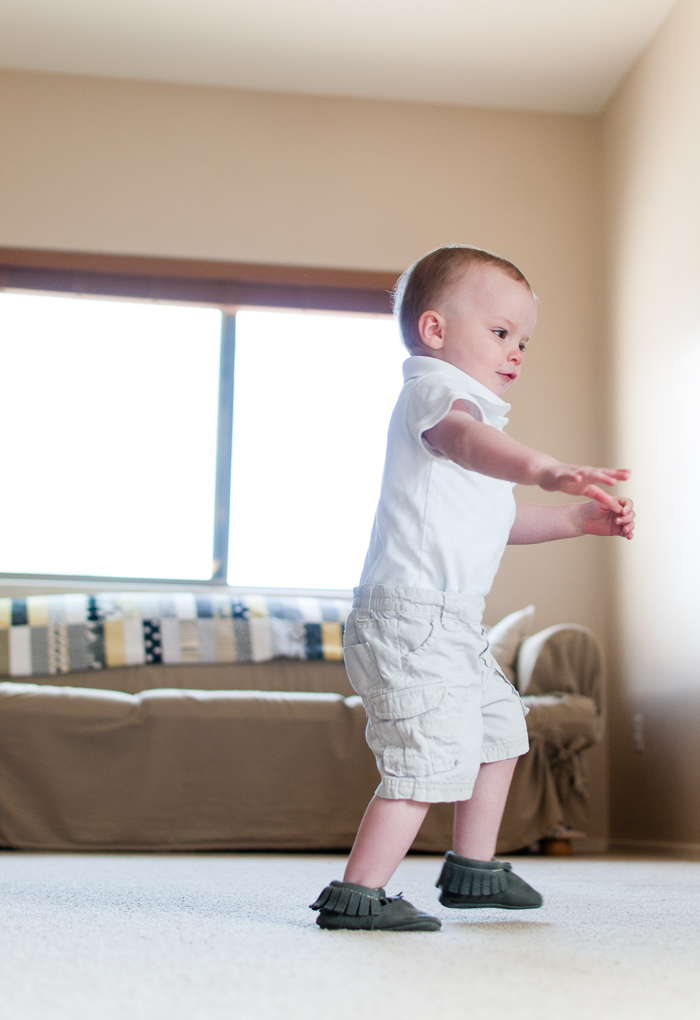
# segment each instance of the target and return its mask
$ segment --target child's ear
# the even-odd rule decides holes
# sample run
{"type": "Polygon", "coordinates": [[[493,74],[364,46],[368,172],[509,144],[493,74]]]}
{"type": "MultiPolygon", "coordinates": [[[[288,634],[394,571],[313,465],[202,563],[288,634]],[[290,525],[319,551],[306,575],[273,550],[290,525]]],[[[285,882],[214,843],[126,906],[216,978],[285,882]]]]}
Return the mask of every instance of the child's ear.
{"type": "Polygon", "coordinates": [[[418,329],[421,340],[427,346],[434,350],[439,350],[443,348],[444,344],[444,321],[441,315],[433,310],[427,310],[420,315],[418,322],[418,329]]]}

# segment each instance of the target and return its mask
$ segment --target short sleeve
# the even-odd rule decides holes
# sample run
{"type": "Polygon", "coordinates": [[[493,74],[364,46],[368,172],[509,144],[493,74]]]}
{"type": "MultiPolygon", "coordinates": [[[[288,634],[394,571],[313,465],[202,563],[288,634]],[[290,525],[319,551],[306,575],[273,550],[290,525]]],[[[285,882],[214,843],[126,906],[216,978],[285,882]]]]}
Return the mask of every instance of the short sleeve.
{"type": "Polygon", "coordinates": [[[424,438],[422,434],[442,421],[456,401],[460,400],[464,401],[470,414],[478,421],[486,421],[487,417],[480,405],[479,397],[447,378],[439,375],[433,375],[412,380],[409,385],[404,408],[404,425],[413,442],[417,444],[420,448],[436,458],[443,458],[444,455],[431,446],[424,438]]]}

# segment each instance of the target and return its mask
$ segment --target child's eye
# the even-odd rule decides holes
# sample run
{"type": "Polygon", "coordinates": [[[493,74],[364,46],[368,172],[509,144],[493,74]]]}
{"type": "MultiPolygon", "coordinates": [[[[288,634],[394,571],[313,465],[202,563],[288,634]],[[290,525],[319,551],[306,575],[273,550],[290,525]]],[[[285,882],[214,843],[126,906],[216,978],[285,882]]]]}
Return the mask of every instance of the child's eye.
{"type": "Polygon", "coordinates": [[[520,351],[524,354],[527,349],[527,344],[524,342],[520,342],[519,347],[520,351]]]}
{"type": "Polygon", "coordinates": [[[507,335],[507,330],[505,329],[494,329],[493,331],[495,335],[499,337],[499,339],[505,339],[507,335]]]}

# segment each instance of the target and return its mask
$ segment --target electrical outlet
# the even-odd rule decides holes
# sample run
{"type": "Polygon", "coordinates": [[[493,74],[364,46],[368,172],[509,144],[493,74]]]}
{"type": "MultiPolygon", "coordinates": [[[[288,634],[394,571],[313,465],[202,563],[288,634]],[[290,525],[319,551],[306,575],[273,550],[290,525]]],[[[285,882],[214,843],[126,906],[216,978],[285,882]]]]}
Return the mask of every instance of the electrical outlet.
{"type": "Polygon", "coordinates": [[[645,749],[644,717],[642,713],[634,713],[632,716],[634,749],[636,753],[643,753],[645,749]]]}

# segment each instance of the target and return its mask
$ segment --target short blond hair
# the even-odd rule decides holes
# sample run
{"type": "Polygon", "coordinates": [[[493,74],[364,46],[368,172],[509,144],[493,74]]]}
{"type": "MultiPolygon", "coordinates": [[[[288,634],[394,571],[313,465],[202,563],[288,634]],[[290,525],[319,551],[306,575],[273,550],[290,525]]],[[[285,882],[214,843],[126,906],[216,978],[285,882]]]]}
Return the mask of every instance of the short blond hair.
{"type": "Polygon", "coordinates": [[[399,278],[392,293],[392,309],[399,322],[403,342],[410,354],[425,354],[431,350],[421,340],[418,327],[419,318],[423,312],[430,309],[443,295],[445,291],[455,280],[471,267],[481,265],[491,265],[499,269],[512,279],[522,283],[532,292],[532,288],[523,273],[512,263],[493,252],[467,245],[452,244],[435,249],[414,262],[399,278]]]}

